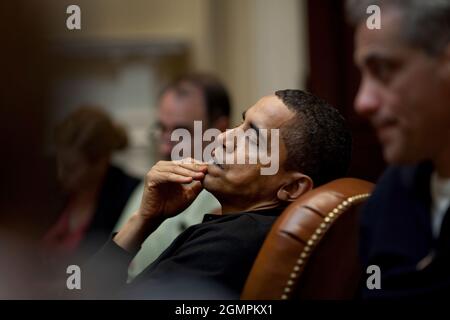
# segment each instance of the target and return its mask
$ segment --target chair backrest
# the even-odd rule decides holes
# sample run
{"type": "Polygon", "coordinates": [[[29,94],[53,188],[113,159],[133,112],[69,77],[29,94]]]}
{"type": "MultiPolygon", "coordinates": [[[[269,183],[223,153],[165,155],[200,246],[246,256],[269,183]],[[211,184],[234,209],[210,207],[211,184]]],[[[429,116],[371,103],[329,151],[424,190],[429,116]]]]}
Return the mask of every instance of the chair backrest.
{"type": "Polygon", "coordinates": [[[343,178],[331,182],[312,190],[298,199],[286,208],[271,229],[257,257],[245,284],[241,299],[351,299],[355,295],[361,275],[361,270],[358,257],[358,246],[359,224],[358,210],[361,205],[369,196],[373,188],[373,183],[353,178],[343,178]]]}

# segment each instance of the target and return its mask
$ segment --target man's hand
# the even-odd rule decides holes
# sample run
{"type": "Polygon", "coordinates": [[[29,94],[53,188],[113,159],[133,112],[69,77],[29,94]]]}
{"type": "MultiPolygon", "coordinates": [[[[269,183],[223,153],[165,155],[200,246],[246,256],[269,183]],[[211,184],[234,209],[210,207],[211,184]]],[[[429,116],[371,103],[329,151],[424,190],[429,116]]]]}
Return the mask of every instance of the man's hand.
{"type": "Polygon", "coordinates": [[[172,217],[178,214],[188,207],[195,199],[202,189],[202,181],[207,170],[207,164],[195,160],[190,158],[179,161],[160,161],[146,174],[144,190],[140,208],[128,221],[114,238],[115,242],[124,249],[133,252],[137,251],[140,247],[142,243],[165,219],[172,217]]]}
{"type": "Polygon", "coordinates": [[[138,214],[147,219],[153,219],[157,217],[164,219],[172,217],[178,214],[187,208],[194,200],[203,188],[201,181],[204,177],[207,170],[207,164],[190,158],[179,161],[159,161],[147,174],[145,180],[145,186],[140,208],[138,214]]]}

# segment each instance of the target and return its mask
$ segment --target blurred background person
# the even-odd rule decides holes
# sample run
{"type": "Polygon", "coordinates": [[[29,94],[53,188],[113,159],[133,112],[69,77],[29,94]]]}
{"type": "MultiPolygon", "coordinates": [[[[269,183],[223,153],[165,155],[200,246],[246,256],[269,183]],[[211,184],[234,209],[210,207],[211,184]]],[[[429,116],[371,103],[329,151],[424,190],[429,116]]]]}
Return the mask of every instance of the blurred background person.
{"type": "Polygon", "coordinates": [[[45,254],[51,257],[69,257],[83,260],[98,249],[101,244],[107,239],[118,219],[130,195],[139,182],[137,178],[130,176],[119,168],[111,164],[111,157],[114,152],[126,148],[128,140],[125,130],[113,121],[107,113],[96,107],[85,106],[78,109],[72,113],[56,128],[54,137],[55,141],[58,179],[62,188],[65,199],[62,211],[58,218],[44,236],[43,243],[45,254]]]}
{"type": "Polygon", "coordinates": [[[425,1],[375,0],[359,1],[347,0],[349,20],[357,27],[355,37],[355,62],[361,71],[362,79],[355,101],[355,109],[360,116],[370,120],[382,145],[383,156],[390,166],[383,174],[361,214],[360,253],[363,269],[375,264],[380,270],[380,290],[372,290],[362,283],[362,297],[366,299],[435,299],[448,298],[450,291],[450,64],[450,0],[425,1]],[[381,12],[382,27],[378,29],[367,28],[367,8],[371,5],[377,5],[381,12]]]}
{"type": "MultiPolygon", "coordinates": [[[[229,95],[225,87],[215,76],[205,73],[190,73],[179,77],[164,88],[159,98],[155,125],[151,132],[158,160],[171,160],[171,151],[178,141],[171,141],[171,133],[177,129],[185,129],[190,132],[191,146],[194,147],[194,121],[201,121],[203,131],[213,127],[223,132],[229,127],[231,107],[229,95]]],[[[201,222],[204,214],[214,212],[220,212],[221,206],[217,199],[205,189],[199,195],[193,203],[181,214],[164,222],[143,244],[141,250],[131,263],[129,269],[130,278],[134,277],[142,271],[164,251],[180,233],[190,226],[201,222]]],[[[129,201],[115,229],[118,230],[140,206],[144,187],[143,182],[136,189],[129,201]]]]}

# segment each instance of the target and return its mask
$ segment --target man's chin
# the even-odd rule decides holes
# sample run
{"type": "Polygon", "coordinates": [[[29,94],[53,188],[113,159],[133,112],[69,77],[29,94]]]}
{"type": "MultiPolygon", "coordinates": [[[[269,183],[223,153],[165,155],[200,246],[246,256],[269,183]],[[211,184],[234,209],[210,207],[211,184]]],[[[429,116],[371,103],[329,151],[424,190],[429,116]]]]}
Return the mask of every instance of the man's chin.
{"type": "Polygon", "coordinates": [[[224,192],[224,185],[222,180],[220,177],[211,175],[206,173],[205,177],[202,182],[203,188],[212,194],[217,198],[224,192]]]}
{"type": "Polygon", "coordinates": [[[401,148],[400,146],[390,145],[384,145],[383,148],[383,154],[384,160],[388,163],[392,165],[407,165],[416,164],[426,159],[420,156],[415,152],[411,149],[410,151],[408,148],[401,148]]]}
{"type": "Polygon", "coordinates": [[[388,144],[386,145],[387,144],[383,145],[383,156],[385,161],[390,164],[395,165],[399,165],[404,163],[402,154],[401,153],[399,149],[394,146],[388,144]]]}

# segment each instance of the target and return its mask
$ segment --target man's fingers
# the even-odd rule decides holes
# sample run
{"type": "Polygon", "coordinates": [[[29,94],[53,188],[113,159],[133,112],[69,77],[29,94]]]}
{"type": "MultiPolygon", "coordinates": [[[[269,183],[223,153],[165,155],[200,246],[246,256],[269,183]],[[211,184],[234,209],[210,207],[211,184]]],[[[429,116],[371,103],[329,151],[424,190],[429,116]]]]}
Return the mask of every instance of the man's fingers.
{"type": "Polygon", "coordinates": [[[203,163],[191,158],[178,161],[160,161],[153,167],[148,176],[148,180],[156,184],[167,182],[172,182],[184,184],[185,183],[189,183],[195,180],[202,180],[207,172],[207,166],[203,164],[203,163]]]}
{"type": "Polygon", "coordinates": [[[174,161],[173,162],[183,167],[193,170],[203,170],[208,167],[207,166],[208,164],[204,162],[191,158],[185,158],[185,159],[174,161]]]}
{"type": "Polygon", "coordinates": [[[172,166],[174,167],[169,167],[154,169],[152,174],[149,177],[149,181],[153,182],[154,184],[158,184],[168,182],[172,182],[184,184],[189,183],[193,181],[198,181],[203,180],[204,176],[204,172],[196,172],[177,166],[172,166]]]}
{"type": "Polygon", "coordinates": [[[169,168],[180,167],[193,171],[198,172],[206,172],[207,170],[207,164],[191,158],[186,158],[186,159],[174,161],[159,161],[154,167],[160,169],[158,170],[166,171],[170,171],[173,170],[169,168]]]}
{"type": "Polygon", "coordinates": [[[189,157],[190,158],[186,158],[179,160],[173,162],[177,162],[185,164],[195,163],[196,164],[205,164],[206,166],[206,163],[196,159],[189,157]]]}
{"type": "Polygon", "coordinates": [[[193,181],[193,177],[180,175],[175,173],[173,173],[169,172],[164,174],[163,173],[164,177],[163,181],[169,182],[180,183],[189,183],[193,181]]]}
{"type": "Polygon", "coordinates": [[[197,172],[201,172],[206,173],[207,169],[207,165],[201,164],[179,164],[180,167],[193,171],[197,172]]]}
{"type": "Polygon", "coordinates": [[[204,173],[201,171],[195,171],[188,168],[183,167],[175,165],[173,166],[169,166],[162,168],[161,169],[162,172],[169,172],[176,173],[176,174],[188,177],[197,178],[202,178],[204,177],[204,173]]]}

